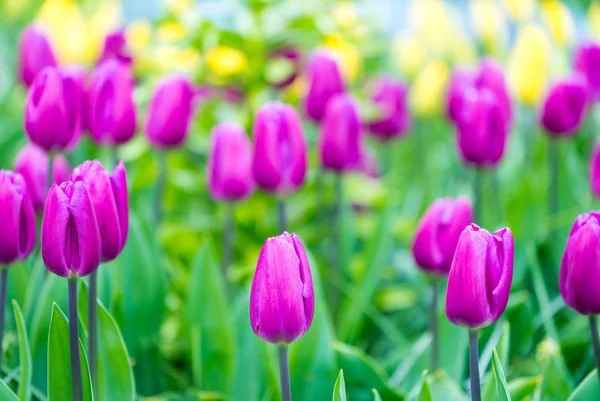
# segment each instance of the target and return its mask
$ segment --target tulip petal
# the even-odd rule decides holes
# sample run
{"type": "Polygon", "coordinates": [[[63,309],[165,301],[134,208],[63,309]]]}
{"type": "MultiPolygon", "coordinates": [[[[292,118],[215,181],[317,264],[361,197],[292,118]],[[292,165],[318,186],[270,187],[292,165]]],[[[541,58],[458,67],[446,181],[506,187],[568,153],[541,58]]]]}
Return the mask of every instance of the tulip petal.
{"type": "Polygon", "coordinates": [[[70,217],[70,213],[68,209],[69,199],[64,192],[62,188],[55,184],[49,190],[44,209],[44,217],[42,222],[41,241],[41,251],[44,262],[47,268],[53,273],[63,277],[69,277],[71,274],[70,266],[68,266],[65,259],[64,250],[66,247],[66,240],[65,235],[70,217]]]}

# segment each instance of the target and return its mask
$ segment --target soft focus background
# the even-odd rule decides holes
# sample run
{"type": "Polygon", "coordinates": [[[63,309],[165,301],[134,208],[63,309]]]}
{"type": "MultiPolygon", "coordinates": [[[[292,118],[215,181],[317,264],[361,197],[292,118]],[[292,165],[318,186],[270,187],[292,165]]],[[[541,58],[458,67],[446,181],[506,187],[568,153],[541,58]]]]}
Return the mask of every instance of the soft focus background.
{"type": "MultiPolygon", "coordinates": [[[[305,186],[289,198],[289,230],[299,234],[311,254],[316,296],[316,317],[306,337],[291,346],[290,364],[294,400],[329,400],[339,369],[344,369],[349,401],[373,400],[372,388],[376,388],[384,401],[411,399],[449,401],[467,399],[467,334],[440,314],[442,372],[423,376],[429,365],[428,305],[432,294],[426,276],[417,269],[409,250],[415,227],[424,210],[439,196],[472,195],[473,172],[457,156],[453,129],[444,115],[445,90],[453,67],[475,65],[484,54],[496,58],[505,68],[515,106],[515,117],[505,157],[497,170],[485,172],[482,226],[492,230],[508,225],[516,235],[513,292],[502,320],[484,330],[480,346],[485,400],[495,400],[490,352],[497,347],[513,400],[566,400],[593,366],[586,318],[567,309],[558,291],[558,269],[567,234],[576,215],[597,207],[588,183],[588,163],[598,126],[597,110],[590,110],[578,136],[560,144],[559,213],[549,217],[548,143],[538,124],[540,102],[551,82],[571,69],[574,48],[584,39],[600,38],[600,2],[547,0],[368,0],[360,1],[306,0],[124,1],[62,0],[3,0],[0,9],[0,168],[12,169],[16,153],[25,143],[23,116],[26,92],[16,78],[17,45],[21,30],[34,19],[46,28],[60,63],[96,64],[106,33],[123,27],[133,58],[139,121],[143,122],[152,88],[161,77],[178,72],[186,74],[208,93],[199,106],[186,146],[169,153],[163,222],[156,231],[151,225],[157,168],[156,155],[144,137],[141,122],[136,137],[117,152],[127,165],[132,219],[128,243],[120,258],[100,268],[100,296],[120,328],[127,348],[139,400],[217,400],[266,401],[280,398],[275,349],[253,336],[248,317],[249,286],[264,239],[277,234],[276,199],[258,191],[235,209],[235,260],[225,279],[219,264],[226,207],[210,198],[205,180],[210,129],[218,122],[237,121],[250,132],[255,111],[266,101],[278,99],[299,107],[306,90],[303,67],[311,52],[320,47],[330,48],[337,56],[352,93],[360,100],[363,116],[373,113],[366,90],[373,77],[386,73],[408,82],[413,126],[407,137],[384,144],[369,140],[369,148],[381,174],[355,173],[344,178],[345,197],[343,251],[345,274],[341,280],[331,273],[334,260],[332,223],[334,175],[324,174],[324,200],[317,192],[319,171],[315,149],[317,128],[306,119],[303,126],[310,145],[310,168],[305,186]],[[296,48],[301,56],[299,66],[274,56],[279,49],[296,48]],[[325,296],[334,289],[343,295],[340,310],[332,315],[325,296]],[[281,91],[273,84],[297,72],[296,80],[281,91]],[[422,395],[423,379],[432,393],[422,395]],[[548,245],[555,230],[557,246],[548,245]]],[[[32,355],[34,399],[46,401],[47,331],[53,301],[66,310],[66,281],[50,275],[43,281],[44,269],[39,255],[11,269],[9,295],[23,307],[32,355]]],[[[111,149],[100,149],[86,136],[68,157],[73,166],[93,157],[112,165],[111,149]]],[[[3,376],[18,377],[18,347],[13,322],[4,340],[8,351],[3,376]]]]}

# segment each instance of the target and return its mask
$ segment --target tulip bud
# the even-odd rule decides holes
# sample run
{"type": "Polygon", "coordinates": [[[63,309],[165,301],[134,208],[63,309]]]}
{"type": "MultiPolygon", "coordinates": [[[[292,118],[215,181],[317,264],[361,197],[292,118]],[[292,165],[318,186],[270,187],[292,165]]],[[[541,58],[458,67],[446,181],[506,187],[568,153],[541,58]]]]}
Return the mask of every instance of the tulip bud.
{"type": "Polygon", "coordinates": [[[96,143],[101,144],[119,145],[128,142],[136,132],[136,111],[133,99],[134,81],[128,66],[114,59],[109,59],[98,66],[93,74],[87,95],[86,114],[88,128],[92,137],[96,143]]]}
{"type": "Polygon", "coordinates": [[[252,285],[250,297],[250,318],[252,329],[257,336],[268,342],[279,345],[292,343],[304,335],[310,327],[314,313],[314,292],[310,268],[304,248],[298,236],[286,232],[282,235],[267,239],[260,253],[252,285]]]}
{"type": "Polygon", "coordinates": [[[82,182],[66,181],[59,185],[54,184],[50,189],[47,197],[42,224],[41,241],[41,251],[43,260],[48,270],[62,277],[84,277],[97,269],[100,263],[102,246],[96,217],[89,193],[82,182]]]}
{"type": "Polygon", "coordinates": [[[583,78],[579,75],[573,75],[555,83],[550,89],[546,96],[543,106],[540,121],[542,125],[551,136],[569,136],[575,134],[583,118],[585,112],[587,99],[587,90],[583,78]]]}
{"type": "Polygon", "coordinates": [[[598,198],[600,198],[600,141],[594,147],[591,158],[589,168],[589,176],[591,189],[593,194],[598,198]]]}
{"type": "Polygon", "coordinates": [[[459,239],[464,229],[473,222],[473,214],[470,201],[463,196],[456,199],[448,198],[437,199],[430,207],[422,218],[417,228],[412,248],[413,255],[418,266],[426,272],[438,275],[448,275],[459,239]]]}
{"type": "MultiPolygon", "coordinates": [[[[28,192],[31,198],[33,205],[36,210],[43,210],[44,202],[49,188],[48,177],[49,159],[47,153],[40,148],[32,144],[27,144],[18,154],[16,158],[14,167],[15,171],[22,175],[26,183],[28,192]]],[[[71,172],[71,168],[67,160],[61,154],[57,154],[53,160],[52,168],[53,176],[52,183],[59,184],[67,180],[71,172]]]]}
{"type": "Polygon", "coordinates": [[[100,63],[110,59],[115,59],[125,64],[132,64],[132,57],[127,47],[125,32],[122,30],[118,30],[108,34],[105,38],[102,53],[99,62],[100,63]]]}
{"type": "Polygon", "coordinates": [[[21,35],[19,43],[19,56],[18,67],[20,80],[28,87],[32,84],[37,74],[47,66],[55,67],[57,63],[55,56],[45,32],[42,28],[33,24],[26,27],[21,35]]]}
{"type": "Polygon", "coordinates": [[[493,92],[497,99],[503,112],[505,121],[510,122],[512,119],[512,108],[510,96],[502,67],[494,60],[490,58],[484,58],[481,62],[479,66],[478,74],[475,80],[475,86],[480,89],[487,88],[493,92]]]}
{"type": "Polygon", "coordinates": [[[588,315],[600,314],[600,213],[595,210],[587,214],[582,214],[577,217],[567,240],[566,247],[562,258],[559,281],[559,287],[566,304],[581,314],[588,315]]]}
{"type": "Polygon", "coordinates": [[[408,86],[402,82],[397,81],[390,77],[382,77],[375,85],[371,98],[373,102],[380,112],[380,116],[375,120],[368,123],[368,127],[371,133],[377,138],[383,140],[387,140],[402,136],[409,130],[412,122],[407,102],[408,86]]]}
{"type": "Polygon", "coordinates": [[[577,50],[575,57],[575,70],[579,72],[585,79],[591,101],[596,101],[600,100],[600,44],[593,42],[589,42],[581,45],[577,50]]]}
{"type": "Polygon", "coordinates": [[[244,199],[250,195],[254,188],[251,166],[251,147],[250,142],[243,128],[235,124],[222,123],[216,126],[212,131],[211,144],[208,165],[208,182],[210,193],[215,199],[227,201],[236,201],[244,199]]]}
{"type": "Polygon", "coordinates": [[[7,265],[11,264],[16,261],[25,259],[30,253],[35,245],[36,237],[36,221],[35,212],[27,188],[25,181],[20,174],[5,170],[0,170],[0,216],[2,216],[2,224],[0,224],[0,264],[7,265]]]}
{"type": "Polygon", "coordinates": [[[319,121],[323,118],[326,107],[330,99],[336,95],[345,92],[345,87],[341,73],[337,63],[331,55],[324,51],[317,51],[311,58],[308,67],[308,76],[309,88],[304,103],[304,108],[306,115],[314,121],[319,121]]]}
{"type": "Polygon", "coordinates": [[[282,195],[291,193],[297,189],[303,184],[307,167],[307,147],[300,119],[296,111],[292,106],[278,102],[268,102],[261,107],[256,116],[253,129],[254,145],[252,168],[255,181],[260,187],[266,191],[282,195]]]}
{"type": "Polygon", "coordinates": [[[149,140],[153,145],[159,148],[164,149],[180,146],[184,141],[186,137],[192,115],[193,109],[194,88],[186,79],[179,77],[170,77],[160,83],[153,94],[148,111],[148,117],[146,127],[146,133],[149,140]]]}
{"type": "Polygon", "coordinates": [[[463,109],[458,119],[457,128],[457,138],[458,148],[462,158],[466,163],[470,163],[480,166],[494,166],[499,163],[503,155],[508,134],[508,123],[502,108],[493,92],[485,88],[480,90],[471,87],[465,95],[463,109]]]}
{"type": "Polygon", "coordinates": [[[81,181],[87,190],[96,215],[101,244],[101,261],[105,262],[115,259],[124,247],[128,232],[128,198],[126,176],[126,171],[122,162],[118,163],[111,176],[98,160],[84,162],[73,170],[70,180],[76,183],[81,181]]]}
{"type": "Polygon", "coordinates": [[[80,70],[46,67],[36,77],[29,90],[25,107],[24,120],[25,130],[29,139],[34,143],[46,151],[60,151],[72,148],[79,139],[82,122],[82,114],[84,99],[83,82],[80,70]]]}
{"type": "Polygon", "coordinates": [[[473,329],[477,329],[485,327],[498,320],[506,308],[512,283],[514,246],[512,233],[510,229],[504,228],[492,233],[471,223],[461,234],[450,270],[447,289],[446,304],[446,315],[453,324],[473,329]]]}
{"type": "Polygon", "coordinates": [[[327,106],[323,121],[321,127],[321,131],[319,141],[319,149],[322,167],[339,172],[350,171],[359,167],[362,159],[361,153],[362,143],[362,124],[359,117],[358,108],[352,96],[348,94],[340,94],[331,99],[327,106]]]}
{"type": "Polygon", "coordinates": [[[465,97],[465,91],[470,87],[474,85],[475,77],[471,71],[464,69],[455,69],[451,76],[446,94],[446,113],[448,117],[452,122],[457,123],[459,116],[462,111],[465,97]]]}

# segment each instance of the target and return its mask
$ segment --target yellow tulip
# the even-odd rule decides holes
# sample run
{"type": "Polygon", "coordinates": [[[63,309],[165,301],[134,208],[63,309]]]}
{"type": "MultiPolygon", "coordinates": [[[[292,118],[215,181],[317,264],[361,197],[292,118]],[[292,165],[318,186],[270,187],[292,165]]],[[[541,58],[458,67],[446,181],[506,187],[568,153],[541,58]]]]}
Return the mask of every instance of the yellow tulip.
{"type": "Polygon", "coordinates": [[[168,9],[172,12],[177,15],[180,15],[191,9],[194,5],[194,0],[167,0],[166,3],[168,9]]]}
{"type": "Polygon", "coordinates": [[[353,2],[348,1],[344,1],[336,5],[333,11],[333,18],[336,24],[341,27],[349,28],[355,26],[358,21],[358,17],[356,8],[353,2]]]}
{"type": "Polygon", "coordinates": [[[418,70],[425,61],[427,56],[427,49],[425,44],[419,35],[413,33],[403,34],[399,32],[396,34],[392,43],[392,47],[391,51],[394,64],[406,78],[411,79],[413,78],[418,70]]]}
{"type": "Polygon", "coordinates": [[[362,61],[361,56],[357,48],[351,43],[347,41],[340,35],[336,33],[332,33],[325,36],[323,43],[323,46],[329,49],[338,60],[343,74],[349,82],[353,82],[359,75],[362,65],[362,61]]]}
{"type": "Polygon", "coordinates": [[[513,20],[520,21],[524,21],[530,18],[533,14],[535,10],[536,0],[504,0],[504,3],[509,15],[513,20]]]}
{"type": "Polygon", "coordinates": [[[248,65],[248,61],[246,55],[241,51],[231,47],[225,46],[219,46],[208,51],[206,55],[206,63],[209,70],[218,76],[223,77],[228,77],[230,76],[244,73],[247,69],[248,65]]]}
{"type": "Polygon", "coordinates": [[[151,62],[154,68],[160,73],[165,73],[169,74],[176,71],[178,72],[191,73],[197,71],[200,67],[201,58],[197,50],[190,48],[180,48],[174,45],[168,44],[157,47],[152,53],[152,58],[151,62]]]}
{"type": "Polygon", "coordinates": [[[416,77],[410,91],[410,103],[415,113],[420,116],[428,116],[438,114],[442,109],[445,96],[445,89],[450,76],[450,70],[446,63],[440,60],[433,60],[425,64],[416,77]]]}
{"type": "Polygon", "coordinates": [[[574,25],[572,17],[568,8],[565,4],[558,0],[548,0],[543,2],[541,8],[543,18],[549,30],[557,44],[564,46],[570,42],[574,33],[574,25]]]}
{"type": "Polygon", "coordinates": [[[593,1],[590,5],[588,12],[588,17],[590,25],[592,31],[595,36],[600,36],[600,3],[597,1],[593,1]]]}
{"type": "Polygon", "coordinates": [[[186,30],[184,26],[180,23],[176,21],[171,21],[162,23],[158,26],[157,33],[157,37],[159,41],[173,43],[181,40],[186,37],[186,30]]]}
{"type": "Polygon", "coordinates": [[[501,10],[497,3],[491,0],[472,0],[470,4],[470,13],[471,19],[479,40],[487,51],[491,53],[497,53],[499,49],[501,41],[505,35],[505,28],[501,10]]]}
{"type": "Polygon", "coordinates": [[[144,49],[151,43],[152,37],[152,29],[151,25],[148,21],[144,20],[139,20],[131,23],[127,26],[125,32],[127,43],[130,49],[135,53],[139,53],[144,49]]]}

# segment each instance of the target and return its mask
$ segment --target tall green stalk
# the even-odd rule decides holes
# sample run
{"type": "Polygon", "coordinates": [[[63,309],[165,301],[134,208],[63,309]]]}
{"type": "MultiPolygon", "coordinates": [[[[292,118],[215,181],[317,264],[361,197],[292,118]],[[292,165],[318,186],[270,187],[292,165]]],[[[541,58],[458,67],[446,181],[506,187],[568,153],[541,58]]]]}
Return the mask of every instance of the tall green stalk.
{"type": "Polygon", "coordinates": [[[69,322],[69,336],[70,356],[72,387],[72,401],[82,401],[82,381],[80,359],[78,324],[77,291],[78,279],[72,277],[68,279],[68,300],[69,322]]]}

